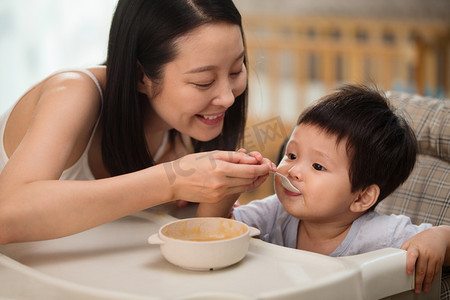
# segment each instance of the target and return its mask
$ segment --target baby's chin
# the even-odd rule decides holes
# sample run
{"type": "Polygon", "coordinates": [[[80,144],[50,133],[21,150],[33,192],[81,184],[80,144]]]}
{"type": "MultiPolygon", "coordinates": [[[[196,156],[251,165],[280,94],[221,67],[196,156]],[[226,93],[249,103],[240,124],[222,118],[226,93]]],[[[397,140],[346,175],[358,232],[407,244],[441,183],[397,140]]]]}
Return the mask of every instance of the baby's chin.
{"type": "Polygon", "coordinates": [[[284,197],[280,199],[279,199],[285,211],[292,216],[298,219],[302,219],[304,217],[303,215],[305,211],[304,212],[303,200],[301,197],[297,198],[293,197],[284,197]]]}

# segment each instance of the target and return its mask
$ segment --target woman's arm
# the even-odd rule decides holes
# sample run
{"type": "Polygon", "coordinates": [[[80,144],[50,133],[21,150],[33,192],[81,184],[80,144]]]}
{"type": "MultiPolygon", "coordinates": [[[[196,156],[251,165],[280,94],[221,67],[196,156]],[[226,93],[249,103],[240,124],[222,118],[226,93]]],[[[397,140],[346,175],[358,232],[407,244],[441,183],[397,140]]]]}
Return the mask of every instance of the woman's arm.
{"type": "Polygon", "coordinates": [[[238,164],[220,159],[221,155],[228,157],[229,152],[216,152],[214,160],[218,165],[223,165],[219,169],[228,169],[224,172],[211,170],[206,167],[189,164],[188,161],[197,161],[199,154],[184,157],[186,167],[190,167],[197,175],[175,174],[175,180],[171,182],[167,167],[172,163],[162,164],[136,172],[115,177],[91,181],[74,181],[40,180],[20,185],[15,189],[9,189],[9,193],[5,198],[3,192],[0,202],[0,235],[1,243],[47,239],[60,237],[80,232],[146,208],[178,199],[183,199],[194,202],[216,203],[232,195],[239,194],[253,185],[255,174],[268,172],[264,166],[247,166],[249,171],[244,170],[241,174],[248,174],[248,178],[231,177],[227,175],[239,174],[238,164]]]}
{"type": "Polygon", "coordinates": [[[170,199],[168,184],[164,185],[164,171],[161,164],[148,170],[126,175],[93,181],[74,181],[40,180],[20,185],[4,197],[2,192],[0,211],[0,242],[5,243],[49,239],[60,237],[77,233],[107,222],[111,221],[139,210],[166,202],[170,199]]]}

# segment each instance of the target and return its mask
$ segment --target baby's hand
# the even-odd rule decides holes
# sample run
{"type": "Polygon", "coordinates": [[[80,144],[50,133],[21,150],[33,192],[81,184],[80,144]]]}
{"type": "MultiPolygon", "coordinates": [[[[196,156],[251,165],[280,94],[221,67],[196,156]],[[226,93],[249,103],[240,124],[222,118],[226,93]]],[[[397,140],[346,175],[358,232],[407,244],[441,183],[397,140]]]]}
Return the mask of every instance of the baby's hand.
{"type": "Polygon", "coordinates": [[[402,245],[401,249],[406,250],[407,252],[407,273],[411,275],[416,269],[415,278],[415,293],[420,293],[422,290],[426,292],[430,290],[432,284],[441,270],[443,265],[446,253],[447,244],[438,231],[438,227],[433,227],[418,234],[411,238],[402,245]]]}

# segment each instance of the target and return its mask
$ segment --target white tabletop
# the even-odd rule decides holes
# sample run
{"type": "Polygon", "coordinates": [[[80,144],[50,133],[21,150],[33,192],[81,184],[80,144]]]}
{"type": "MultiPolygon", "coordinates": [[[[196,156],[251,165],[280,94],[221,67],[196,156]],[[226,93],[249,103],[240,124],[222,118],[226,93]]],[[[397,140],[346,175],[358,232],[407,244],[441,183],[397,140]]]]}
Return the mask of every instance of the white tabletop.
{"type": "Polygon", "coordinates": [[[43,299],[59,298],[70,299],[185,299],[252,299],[275,298],[280,299],[291,296],[311,297],[315,299],[341,299],[363,299],[368,292],[364,285],[361,266],[374,259],[381,261],[380,257],[394,256],[393,260],[402,262],[395,268],[402,268],[403,278],[400,283],[392,283],[391,292],[397,293],[411,288],[411,278],[406,275],[403,259],[404,254],[401,250],[389,249],[374,256],[351,261],[278,246],[252,239],[248,253],[242,261],[226,269],[202,272],[185,270],[167,262],[161,254],[159,246],[147,244],[147,237],[158,231],[159,227],[174,218],[161,212],[141,212],[72,236],[48,241],[21,243],[0,246],[0,297],[43,299]]]}

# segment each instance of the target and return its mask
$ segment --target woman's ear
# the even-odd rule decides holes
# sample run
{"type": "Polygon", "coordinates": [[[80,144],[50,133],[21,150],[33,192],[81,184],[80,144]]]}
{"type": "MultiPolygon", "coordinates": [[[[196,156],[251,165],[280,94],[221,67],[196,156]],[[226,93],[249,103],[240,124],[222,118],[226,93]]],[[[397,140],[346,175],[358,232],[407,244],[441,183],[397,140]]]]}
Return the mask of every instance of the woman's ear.
{"type": "Polygon", "coordinates": [[[147,94],[150,89],[151,91],[151,87],[152,83],[151,80],[147,77],[140,63],[138,63],[137,68],[137,91],[143,94],[147,94]]]}
{"type": "Polygon", "coordinates": [[[355,199],[351,204],[350,209],[352,212],[364,212],[366,211],[375,204],[377,200],[380,193],[380,189],[378,185],[374,184],[373,184],[358,193],[356,198],[355,199]]]}

